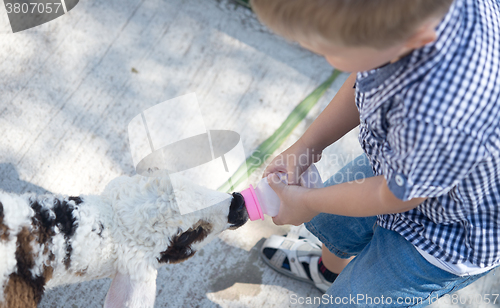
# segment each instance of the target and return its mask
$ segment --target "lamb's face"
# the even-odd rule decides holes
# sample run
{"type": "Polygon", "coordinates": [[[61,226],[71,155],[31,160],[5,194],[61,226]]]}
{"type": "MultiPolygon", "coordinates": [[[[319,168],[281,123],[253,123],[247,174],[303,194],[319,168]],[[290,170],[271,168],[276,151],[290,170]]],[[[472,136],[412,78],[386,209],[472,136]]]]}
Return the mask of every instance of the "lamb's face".
{"type": "Polygon", "coordinates": [[[176,200],[182,200],[192,204],[207,202],[208,194],[217,193],[193,184],[186,180],[177,179],[175,196],[169,176],[157,177],[149,177],[135,176],[133,177],[121,177],[111,182],[106,189],[103,195],[112,205],[115,215],[118,241],[150,251],[149,257],[160,263],[175,263],[180,262],[190,257],[205,244],[227,229],[234,229],[243,225],[248,219],[243,198],[239,193],[234,193],[220,203],[181,216],[176,200]]]}
{"type": "Polygon", "coordinates": [[[192,213],[184,215],[179,219],[182,221],[189,221],[188,225],[193,225],[186,229],[179,226],[177,233],[170,237],[170,243],[167,249],[161,252],[160,262],[165,263],[176,263],[184,261],[190,257],[204,245],[209,242],[226,229],[235,229],[243,225],[249,219],[246,211],[243,197],[238,193],[233,193],[229,201],[192,213]]]}

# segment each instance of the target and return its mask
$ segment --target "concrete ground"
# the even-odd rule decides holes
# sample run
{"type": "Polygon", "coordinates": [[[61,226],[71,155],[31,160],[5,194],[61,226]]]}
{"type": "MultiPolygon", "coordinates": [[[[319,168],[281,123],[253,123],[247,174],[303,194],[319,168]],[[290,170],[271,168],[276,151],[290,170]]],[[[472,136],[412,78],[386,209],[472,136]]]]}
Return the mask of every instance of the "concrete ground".
{"type": "MultiPolygon", "coordinates": [[[[59,193],[70,195],[99,194],[110,180],[121,175],[135,174],[128,143],[127,126],[130,120],[144,109],[174,97],[193,92],[197,94],[207,128],[233,130],[240,133],[247,155],[276,130],[297,103],[328,77],[332,70],[323,59],[272,34],[258,23],[249,11],[226,0],[180,0],[158,1],[130,0],[82,1],[67,14],[42,26],[11,35],[4,6],[0,7],[0,189],[19,193],[29,191],[59,193]]],[[[265,221],[250,222],[238,230],[226,232],[184,263],[162,267],[158,275],[156,307],[315,307],[290,303],[292,296],[303,297],[322,296],[314,287],[278,274],[266,266],[259,258],[258,251],[263,240],[272,234],[284,234],[288,227],[276,227],[268,217],[265,221]]],[[[48,290],[40,307],[101,307],[111,279],[104,279],[48,290]]],[[[318,167],[324,179],[361,152],[355,130],[328,149],[318,167]]],[[[500,292],[500,281],[494,273],[459,293],[463,300],[500,292]]],[[[293,143],[325,106],[345,79],[342,75],[276,154],[293,143]]],[[[500,307],[498,298],[496,304],[447,304],[442,302],[432,307],[500,307]]],[[[263,171],[258,169],[251,177],[250,183],[256,183],[263,171]]]]}

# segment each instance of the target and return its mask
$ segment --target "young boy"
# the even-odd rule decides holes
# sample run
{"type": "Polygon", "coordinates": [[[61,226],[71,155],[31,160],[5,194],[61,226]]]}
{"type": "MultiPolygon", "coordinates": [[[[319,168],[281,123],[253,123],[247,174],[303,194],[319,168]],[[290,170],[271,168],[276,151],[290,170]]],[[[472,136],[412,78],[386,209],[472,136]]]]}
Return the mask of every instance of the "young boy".
{"type": "Polygon", "coordinates": [[[352,73],[331,102],[297,142],[273,160],[265,172],[282,202],[279,214],[273,219],[276,224],[305,224],[308,229],[324,243],[321,253],[310,240],[272,236],[263,246],[263,255],[267,263],[279,271],[299,279],[312,281],[329,295],[322,297],[322,304],[346,307],[422,307],[435,302],[440,297],[462,288],[489,272],[500,262],[500,1],[496,0],[252,0],[251,4],[259,19],[276,32],[323,56],[335,68],[352,73]],[[290,184],[296,184],[298,177],[310,164],[319,160],[322,150],[359,125],[359,140],[365,154],[341,170],[343,181],[334,176],[320,189],[308,189],[295,185],[285,185],[276,180],[275,172],[288,172],[290,184]]]}

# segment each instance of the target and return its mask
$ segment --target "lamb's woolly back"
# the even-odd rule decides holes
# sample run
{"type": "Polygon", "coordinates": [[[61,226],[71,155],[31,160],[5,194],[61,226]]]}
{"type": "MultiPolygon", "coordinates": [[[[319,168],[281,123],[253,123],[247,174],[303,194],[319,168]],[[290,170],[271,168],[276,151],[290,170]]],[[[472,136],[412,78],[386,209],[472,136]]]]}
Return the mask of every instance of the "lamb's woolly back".
{"type": "MultiPolygon", "coordinates": [[[[129,296],[125,301],[138,303],[149,308],[154,302],[157,269],[163,264],[180,262],[190,257],[203,245],[224,230],[234,226],[227,221],[233,197],[229,195],[221,203],[204,208],[210,197],[220,193],[211,191],[176,176],[174,196],[170,178],[166,175],[156,177],[120,177],[109,183],[101,196],[85,195],[75,197],[46,195],[38,196],[27,194],[21,196],[0,192],[0,307],[36,307],[45,289],[60,285],[107,277],[118,277],[113,283],[106,303],[115,303],[116,295],[114,291],[126,288],[127,292],[121,292],[119,296],[129,296]],[[177,205],[178,199],[191,205],[199,204],[203,209],[182,216],[177,205]],[[148,290],[145,296],[136,290],[148,290]]],[[[122,301],[117,305],[126,306],[122,301]]]]}
{"type": "Polygon", "coordinates": [[[107,261],[102,252],[114,247],[106,236],[97,232],[96,221],[110,220],[112,216],[102,217],[106,210],[99,198],[90,196],[93,202],[83,202],[82,198],[76,197],[45,195],[38,196],[31,194],[17,195],[1,192],[0,199],[2,206],[2,214],[0,244],[0,302],[6,302],[9,307],[21,307],[35,305],[40,299],[46,287],[98,278],[107,277],[113,273],[111,264],[106,268],[102,263],[107,261]]]}
{"type": "Polygon", "coordinates": [[[65,234],[56,224],[56,234],[53,238],[54,243],[50,250],[54,253],[54,260],[50,263],[54,268],[54,273],[52,278],[45,287],[50,288],[58,285],[74,283],[95,279],[103,278],[112,276],[114,273],[113,263],[116,257],[116,244],[110,231],[110,227],[112,227],[114,215],[110,205],[102,201],[101,197],[89,195],[84,195],[79,197],[81,198],[81,203],[74,207],[70,206],[72,215],[74,218],[74,231],[72,235],[65,234]]]}

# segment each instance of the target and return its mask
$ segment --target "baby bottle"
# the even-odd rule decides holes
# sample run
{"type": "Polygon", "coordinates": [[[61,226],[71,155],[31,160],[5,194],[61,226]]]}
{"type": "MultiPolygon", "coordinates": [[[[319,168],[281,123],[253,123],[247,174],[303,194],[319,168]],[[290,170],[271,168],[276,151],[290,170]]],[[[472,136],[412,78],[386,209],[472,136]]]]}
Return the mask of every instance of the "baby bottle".
{"type": "MultiPolygon", "coordinates": [[[[245,201],[245,205],[248,213],[249,219],[253,221],[259,219],[265,220],[263,213],[273,217],[278,214],[280,205],[280,200],[278,196],[270,186],[266,177],[261,179],[254,189],[252,185],[248,188],[242,191],[241,194],[245,201]]],[[[323,187],[323,183],[321,179],[318,170],[313,163],[301,176],[299,180],[300,185],[307,188],[319,188],[323,187]]],[[[277,173],[278,176],[284,184],[288,184],[287,173],[277,173]]]]}

